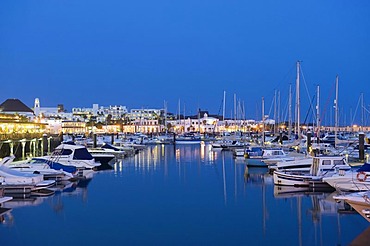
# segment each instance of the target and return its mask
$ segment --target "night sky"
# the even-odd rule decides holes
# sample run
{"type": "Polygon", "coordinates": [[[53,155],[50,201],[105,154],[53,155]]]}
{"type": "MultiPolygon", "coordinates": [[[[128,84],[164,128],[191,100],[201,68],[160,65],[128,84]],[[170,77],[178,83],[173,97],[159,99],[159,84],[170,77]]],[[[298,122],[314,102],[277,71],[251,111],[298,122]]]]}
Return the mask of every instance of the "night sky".
{"type": "Polygon", "coordinates": [[[170,111],[176,113],[180,98],[181,110],[194,115],[198,108],[221,114],[223,91],[227,92],[226,113],[229,117],[233,109],[234,92],[240,104],[245,103],[247,117],[261,118],[261,98],[265,97],[265,113],[272,115],[274,90],[279,90],[281,94],[281,112],[286,115],[289,83],[295,86],[295,62],[301,59],[304,79],[301,80],[302,109],[301,120],[305,119],[317,85],[320,85],[322,116],[328,124],[333,107],[335,76],[339,74],[339,105],[342,124],[359,123],[360,113],[358,103],[361,92],[365,94],[365,106],[369,108],[370,102],[367,98],[369,93],[370,43],[370,0],[350,1],[346,0],[310,1],[287,0],[283,1],[270,0],[248,1],[193,0],[181,1],[159,0],[155,1],[143,0],[129,1],[116,0],[1,0],[0,5],[0,81],[1,85],[0,102],[10,98],[18,98],[32,108],[35,97],[40,98],[41,106],[52,107],[62,103],[69,112],[74,107],[91,107],[94,102],[103,105],[125,105],[129,108],[162,108],[165,100],[170,111]],[[358,119],[352,123],[350,117],[358,119]]]}

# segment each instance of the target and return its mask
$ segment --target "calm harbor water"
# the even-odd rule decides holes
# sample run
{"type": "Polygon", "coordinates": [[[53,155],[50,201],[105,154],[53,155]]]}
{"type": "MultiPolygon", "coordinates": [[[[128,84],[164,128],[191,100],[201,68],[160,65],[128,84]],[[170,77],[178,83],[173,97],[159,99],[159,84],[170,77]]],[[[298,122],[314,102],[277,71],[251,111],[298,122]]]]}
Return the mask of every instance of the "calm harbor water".
{"type": "Polygon", "coordinates": [[[53,196],[17,200],[6,203],[4,207],[14,208],[3,217],[0,226],[0,245],[101,245],[105,244],[114,245],[285,245],[348,245],[370,235],[370,225],[357,213],[346,211],[343,205],[334,202],[331,198],[331,193],[311,193],[300,190],[290,194],[288,189],[279,190],[273,185],[272,176],[267,173],[267,168],[247,169],[243,160],[234,160],[231,152],[212,150],[210,145],[172,145],[167,146],[152,146],[135,156],[116,163],[113,170],[96,172],[91,179],[67,186],[53,196]]]}

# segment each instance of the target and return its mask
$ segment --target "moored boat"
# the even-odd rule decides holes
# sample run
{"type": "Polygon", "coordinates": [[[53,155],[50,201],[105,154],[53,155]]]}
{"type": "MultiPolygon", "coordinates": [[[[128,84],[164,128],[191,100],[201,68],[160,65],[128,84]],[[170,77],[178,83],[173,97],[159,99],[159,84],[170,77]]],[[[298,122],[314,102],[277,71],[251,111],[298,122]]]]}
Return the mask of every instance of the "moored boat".
{"type": "Polygon", "coordinates": [[[77,167],[75,168],[79,169],[95,169],[102,164],[96,162],[92,155],[88,151],[86,147],[82,145],[76,145],[67,143],[63,143],[56,147],[51,156],[47,156],[39,157],[40,158],[60,163],[64,165],[77,167]]]}
{"type": "Polygon", "coordinates": [[[247,165],[250,166],[262,166],[266,167],[268,164],[272,164],[283,158],[291,159],[292,157],[287,156],[287,155],[282,149],[278,148],[272,148],[252,147],[248,147],[245,154],[247,161],[247,165]]]}
{"type": "Polygon", "coordinates": [[[326,182],[334,188],[343,191],[365,191],[370,190],[370,163],[364,163],[359,169],[346,172],[340,172],[330,177],[326,177],[322,180],[326,182]]]}
{"type": "Polygon", "coordinates": [[[16,170],[20,172],[35,174],[42,174],[44,177],[44,179],[63,180],[68,180],[74,177],[76,173],[77,169],[75,167],[71,166],[62,165],[62,164],[41,158],[35,157],[27,160],[12,162],[8,162],[4,165],[12,169],[16,170]]]}
{"type": "Polygon", "coordinates": [[[310,182],[317,185],[322,184],[322,178],[326,177],[331,176],[336,173],[340,170],[347,170],[351,169],[351,168],[342,156],[319,156],[317,157],[313,157],[311,167],[309,173],[305,172],[280,171],[274,171],[273,176],[274,180],[274,184],[278,185],[299,186],[310,186],[310,182]]]}
{"type": "Polygon", "coordinates": [[[195,134],[191,133],[187,133],[185,134],[179,135],[175,137],[175,143],[178,144],[200,144],[201,142],[201,137],[195,134]]]}
{"type": "Polygon", "coordinates": [[[2,164],[5,162],[1,162],[0,165],[0,185],[4,190],[4,194],[10,194],[19,193],[23,194],[25,193],[29,193],[36,190],[43,189],[53,186],[56,182],[53,180],[44,180],[43,175],[39,174],[23,173],[9,168],[2,164]]]}

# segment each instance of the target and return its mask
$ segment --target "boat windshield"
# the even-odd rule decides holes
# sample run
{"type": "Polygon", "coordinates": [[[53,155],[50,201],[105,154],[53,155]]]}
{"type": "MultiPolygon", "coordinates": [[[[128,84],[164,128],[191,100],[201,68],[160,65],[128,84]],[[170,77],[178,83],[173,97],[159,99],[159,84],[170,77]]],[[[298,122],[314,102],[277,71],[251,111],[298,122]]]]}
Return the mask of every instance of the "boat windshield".
{"type": "Polygon", "coordinates": [[[69,149],[55,149],[54,154],[55,155],[68,155],[72,154],[73,151],[69,149]]]}

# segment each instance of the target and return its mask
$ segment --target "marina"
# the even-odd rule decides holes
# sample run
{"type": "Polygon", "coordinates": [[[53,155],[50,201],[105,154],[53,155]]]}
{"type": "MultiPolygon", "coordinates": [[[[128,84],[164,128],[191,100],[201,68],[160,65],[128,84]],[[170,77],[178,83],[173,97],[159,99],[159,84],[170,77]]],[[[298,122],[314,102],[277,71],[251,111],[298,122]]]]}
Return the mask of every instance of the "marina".
{"type": "Polygon", "coordinates": [[[149,145],[137,154],[117,161],[112,164],[112,170],[96,171],[75,182],[66,182],[55,188],[55,194],[47,197],[33,196],[15,198],[4,203],[2,207],[11,209],[1,216],[0,233],[0,245],[31,245],[102,244],[107,241],[113,244],[148,245],[269,245],[273,243],[277,245],[348,245],[362,237],[369,237],[368,222],[351,207],[334,201],[335,190],[317,191],[304,187],[275,186],[267,167],[248,167],[245,159],[234,158],[233,152],[213,149],[211,144],[202,142],[201,144],[149,145]],[[41,231],[48,231],[41,237],[35,236],[41,231]]]}
{"type": "Polygon", "coordinates": [[[201,1],[124,1],[120,0],[98,1],[22,1],[2,0],[0,4],[0,81],[1,85],[0,114],[0,245],[185,245],[299,245],[370,245],[370,105],[368,101],[370,56],[370,1],[201,1]]]}

